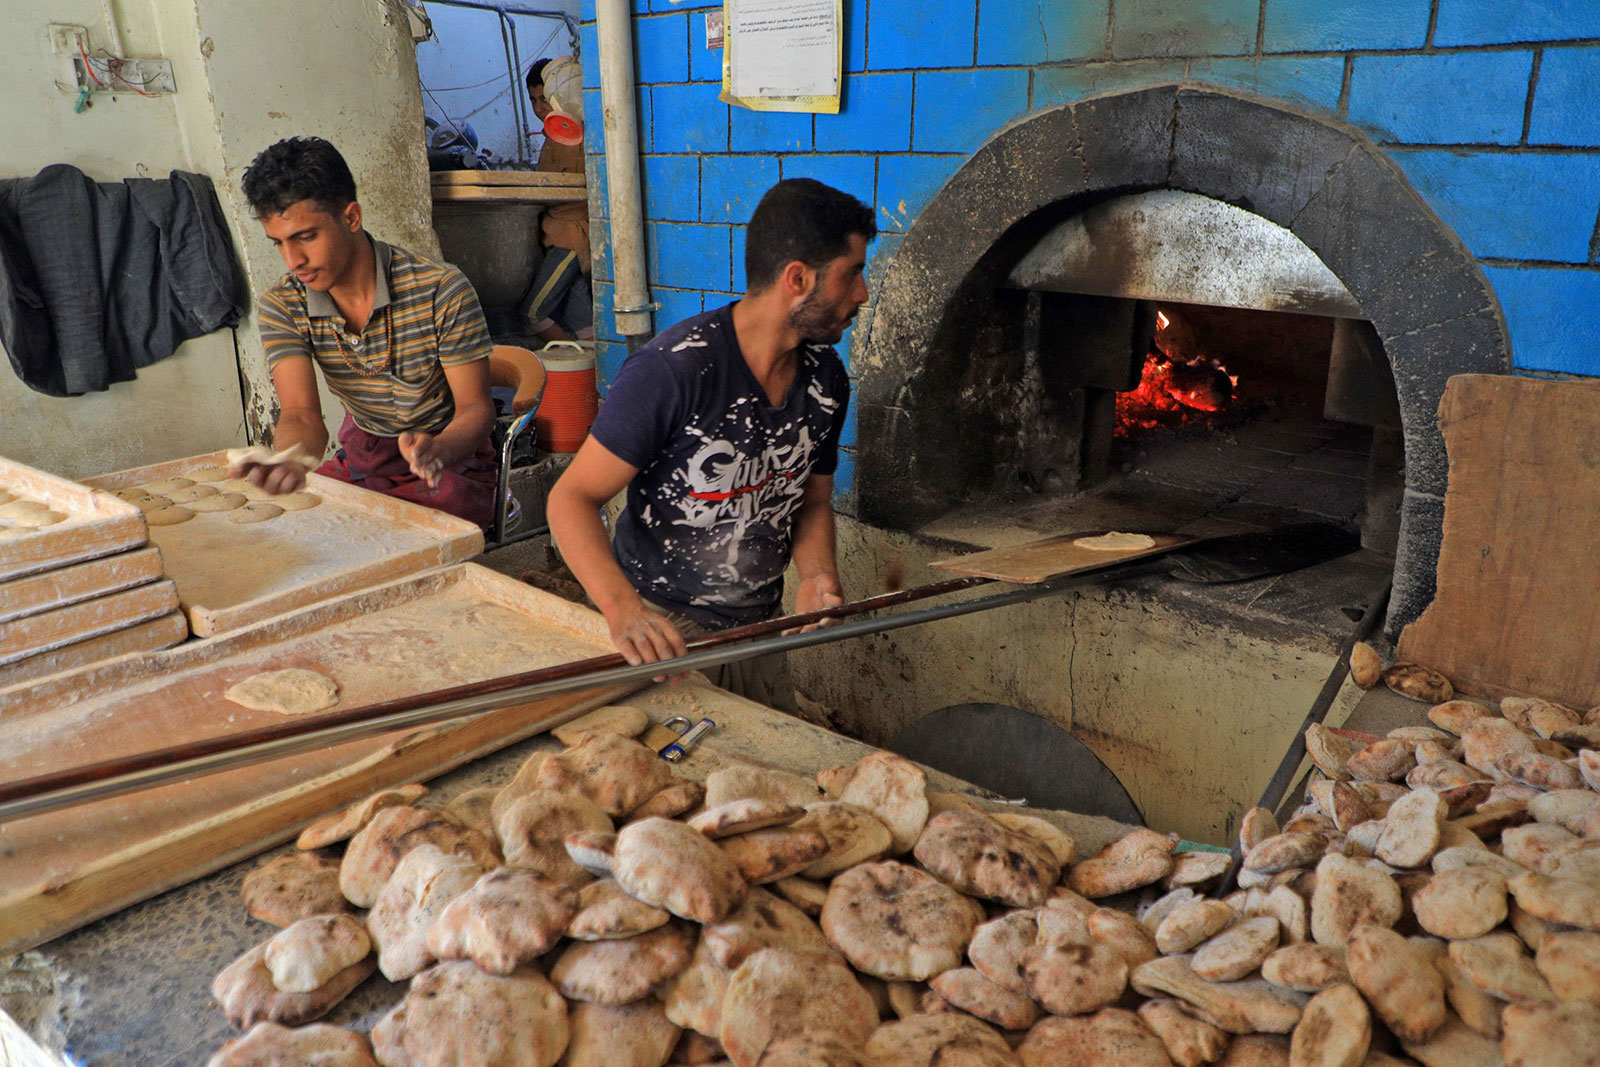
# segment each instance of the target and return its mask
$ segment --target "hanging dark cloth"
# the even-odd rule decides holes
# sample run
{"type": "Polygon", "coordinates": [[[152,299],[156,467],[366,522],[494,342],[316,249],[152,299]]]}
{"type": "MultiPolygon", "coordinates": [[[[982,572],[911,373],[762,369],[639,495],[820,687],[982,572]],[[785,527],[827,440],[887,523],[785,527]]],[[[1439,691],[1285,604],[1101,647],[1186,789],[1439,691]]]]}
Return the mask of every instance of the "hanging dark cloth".
{"type": "Polygon", "coordinates": [[[74,166],[52,165],[32,178],[0,180],[0,340],[18,377],[33,390],[53,396],[78,395],[134,379],[136,370],[169,356],[186,340],[238,322],[244,308],[245,281],[209,177],[175,170],[168,179],[128,179],[118,183],[95,183],[74,166]]]}

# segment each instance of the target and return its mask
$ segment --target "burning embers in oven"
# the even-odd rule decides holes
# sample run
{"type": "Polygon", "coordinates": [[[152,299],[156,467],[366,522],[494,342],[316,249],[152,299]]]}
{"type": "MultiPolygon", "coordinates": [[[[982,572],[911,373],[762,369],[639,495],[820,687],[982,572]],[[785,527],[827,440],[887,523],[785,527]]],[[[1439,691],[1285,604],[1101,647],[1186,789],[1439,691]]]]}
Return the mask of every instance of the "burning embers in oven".
{"type": "Polygon", "coordinates": [[[1127,439],[1142,430],[1174,429],[1197,423],[1209,429],[1217,426],[1220,417],[1243,406],[1237,395],[1238,378],[1219,360],[1197,350],[1193,334],[1165,310],[1157,310],[1155,335],[1144,362],[1139,386],[1116,397],[1115,437],[1127,439]]]}

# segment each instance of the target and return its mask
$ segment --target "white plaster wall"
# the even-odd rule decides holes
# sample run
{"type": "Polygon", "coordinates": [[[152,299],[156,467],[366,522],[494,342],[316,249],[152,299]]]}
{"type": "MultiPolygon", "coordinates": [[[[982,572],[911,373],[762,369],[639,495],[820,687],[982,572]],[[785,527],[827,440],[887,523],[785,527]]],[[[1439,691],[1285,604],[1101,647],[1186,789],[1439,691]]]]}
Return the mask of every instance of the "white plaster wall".
{"type": "MultiPolygon", "coordinates": [[[[238,181],[254,155],[273,141],[296,134],[323,135],[341,148],[354,172],[368,227],[374,234],[427,255],[439,255],[432,223],[415,52],[400,0],[287,0],[261,4],[222,0],[109,0],[127,54],[170,58],[179,92],[155,98],[96,95],[93,108],[74,115],[75,94],[56,91],[60,60],[51,53],[45,25],[58,21],[89,27],[92,47],[111,46],[100,0],[0,0],[0,69],[8,74],[0,95],[0,176],[29,176],[50,163],[71,162],[98,180],[163,175],[175,168],[208,174],[216,187],[254,294],[279,278],[284,267],[242,199],[238,181]]],[[[69,399],[48,398],[26,389],[7,368],[0,369],[0,454],[76,478],[260,439],[272,424],[275,406],[251,311],[236,329],[189,341],[174,355],[105,393],[69,399]]],[[[324,393],[324,412],[335,429],[343,410],[324,393]]]]}
{"type": "MultiPolygon", "coordinates": [[[[50,398],[25,387],[7,364],[0,368],[0,454],[68,477],[80,477],[223,447],[242,439],[243,423],[233,330],[221,330],[186,343],[173,356],[139,372],[137,381],[115,384],[107,391],[74,398],[50,398]]],[[[97,95],[90,109],[74,114],[75,93],[58,91],[59,59],[50,51],[46,23],[63,22],[88,27],[93,47],[111,44],[98,0],[0,0],[0,68],[6,75],[0,101],[0,177],[26,177],[53,163],[70,163],[100,182],[132,177],[164,177],[172,169],[211,172],[191,155],[178,120],[180,108],[205,101],[204,85],[178,74],[179,94],[146,99],[135,94],[97,95]]],[[[150,56],[162,48],[145,3],[130,15],[118,12],[125,51],[150,56]]]]}
{"type": "MultiPolygon", "coordinates": [[[[432,257],[439,254],[432,218],[415,52],[403,6],[398,0],[281,0],[270,3],[241,3],[236,0],[152,0],[164,35],[208,89],[207,99],[184,113],[184,125],[196,142],[203,131],[216,165],[211,173],[238,237],[252,291],[259,292],[283,274],[283,263],[245,204],[238,184],[244,171],[261,148],[290,135],[318,135],[336,144],[352,169],[368,229],[380,238],[432,257]]],[[[273,394],[251,314],[240,326],[240,369],[245,391],[245,420],[253,440],[269,431],[275,414],[273,394]]],[[[323,408],[330,430],[336,429],[343,410],[324,390],[323,408]]]]}

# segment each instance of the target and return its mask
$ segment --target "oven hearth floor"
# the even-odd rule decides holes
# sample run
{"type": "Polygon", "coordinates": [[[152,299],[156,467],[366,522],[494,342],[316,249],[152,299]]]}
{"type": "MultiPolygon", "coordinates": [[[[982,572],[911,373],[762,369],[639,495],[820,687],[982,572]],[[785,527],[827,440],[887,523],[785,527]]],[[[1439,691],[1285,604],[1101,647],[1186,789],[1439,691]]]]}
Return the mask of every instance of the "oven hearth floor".
{"type": "MultiPolygon", "coordinates": [[[[1062,533],[1115,530],[1208,536],[1260,530],[1317,519],[1354,526],[1363,503],[1369,430],[1330,422],[1314,421],[1285,426],[1260,422],[1225,432],[1172,437],[1144,444],[1125,468],[1091,491],[1058,495],[1031,495],[959,508],[921,527],[917,534],[979,549],[1003,547],[1062,533]]],[[[1161,578],[1137,579],[1127,585],[1204,614],[1222,613],[1266,635],[1335,646],[1352,625],[1351,612],[1359,613],[1393,571],[1393,557],[1365,549],[1338,560],[1279,576],[1222,585],[1202,585],[1161,578]]]]}

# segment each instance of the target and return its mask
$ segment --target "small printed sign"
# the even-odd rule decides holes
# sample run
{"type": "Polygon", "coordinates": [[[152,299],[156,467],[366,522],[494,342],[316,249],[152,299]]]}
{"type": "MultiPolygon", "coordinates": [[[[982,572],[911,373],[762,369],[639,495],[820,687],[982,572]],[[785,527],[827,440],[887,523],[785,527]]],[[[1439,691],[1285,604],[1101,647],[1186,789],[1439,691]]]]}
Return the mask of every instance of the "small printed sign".
{"type": "Polygon", "coordinates": [[[706,48],[711,49],[721,49],[724,45],[723,31],[724,17],[722,10],[708,11],[705,15],[705,26],[706,48]]]}

